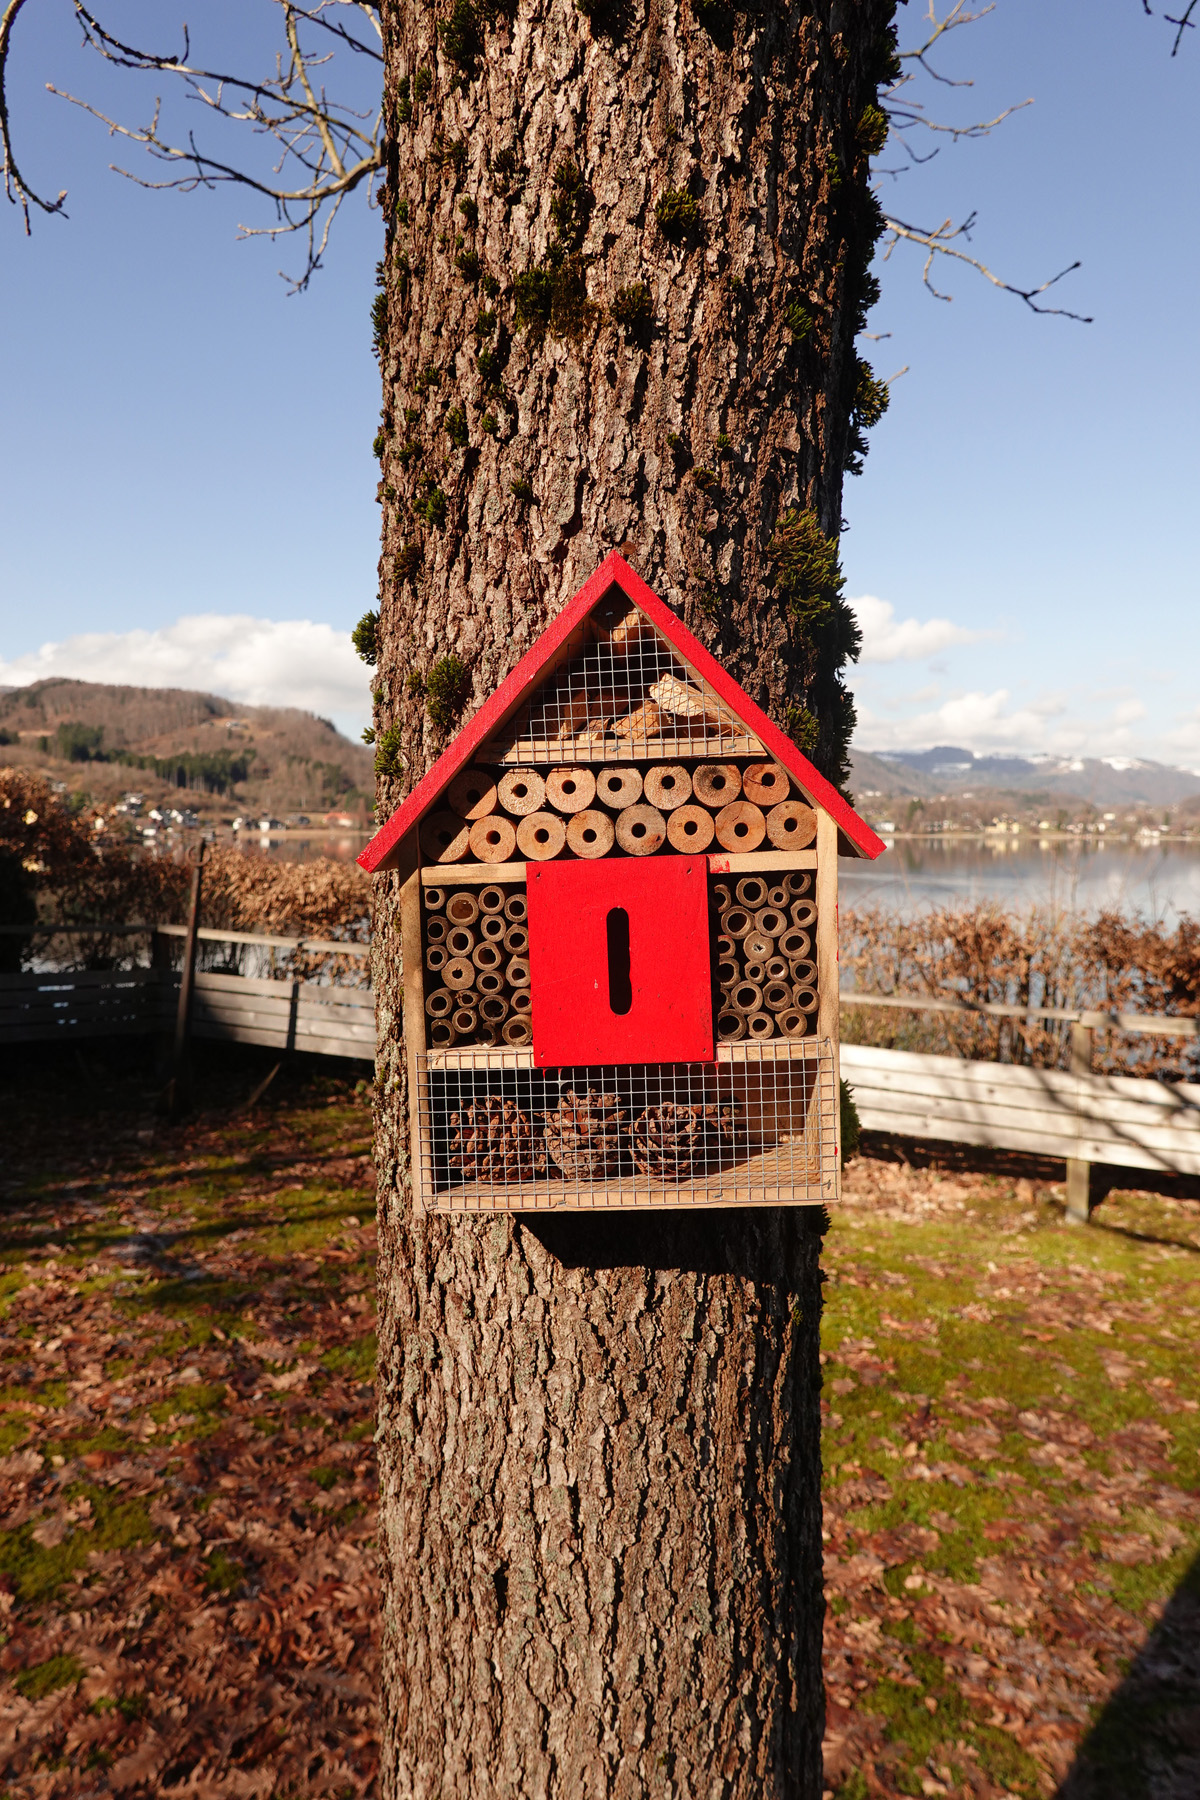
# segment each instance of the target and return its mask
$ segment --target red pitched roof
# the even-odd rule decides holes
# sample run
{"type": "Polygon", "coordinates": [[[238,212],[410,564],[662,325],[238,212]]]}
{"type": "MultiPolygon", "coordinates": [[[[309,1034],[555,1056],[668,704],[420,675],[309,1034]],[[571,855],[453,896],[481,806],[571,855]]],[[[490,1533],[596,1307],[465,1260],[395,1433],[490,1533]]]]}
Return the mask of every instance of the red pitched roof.
{"type": "Polygon", "coordinates": [[[886,848],[883,842],[790,741],[615,550],[609,555],[491,697],[483,705],[357,858],[360,865],[370,873],[388,867],[400,843],[435,804],[446,787],[535,688],[539,677],[564,642],[615,585],[645,616],[796,780],[814,803],[826,810],[859,854],[873,860],[886,848]]]}

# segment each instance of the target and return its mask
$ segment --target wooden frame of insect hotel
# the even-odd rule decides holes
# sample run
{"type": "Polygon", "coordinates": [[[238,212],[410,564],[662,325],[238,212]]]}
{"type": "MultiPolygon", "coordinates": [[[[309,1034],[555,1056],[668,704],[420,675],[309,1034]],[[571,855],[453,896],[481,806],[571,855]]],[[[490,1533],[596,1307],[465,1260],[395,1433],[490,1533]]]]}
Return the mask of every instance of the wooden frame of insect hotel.
{"type": "Polygon", "coordinates": [[[876,857],[884,844],[616,553],[610,555],[374,838],[358,860],[367,871],[400,871],[404,1005],[415,1200],[423,1209],[448,1213],[665,1206],[828,1204],[839,1196],[837,853],[876,857]]]}

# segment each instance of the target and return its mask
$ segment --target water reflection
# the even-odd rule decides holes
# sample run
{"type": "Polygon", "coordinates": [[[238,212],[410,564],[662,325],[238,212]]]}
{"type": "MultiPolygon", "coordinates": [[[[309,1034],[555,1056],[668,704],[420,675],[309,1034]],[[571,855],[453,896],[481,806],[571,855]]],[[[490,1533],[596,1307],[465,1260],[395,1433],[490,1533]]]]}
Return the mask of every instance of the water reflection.
{"type": "Polygon", "coordinates": [[[1174,924],[1182,912],[1200,917],[1200,843],[1070,842],[1059,838],[1010,837],[981,839],[933,838],[897,839],[874,864],[844,858],[840,863],[840,889],[846,905],[881,905],[904,912],[993,901],[1012,911],[1036,905],[1093,913],[1105,908],[1141,913],[1174,924]]]}

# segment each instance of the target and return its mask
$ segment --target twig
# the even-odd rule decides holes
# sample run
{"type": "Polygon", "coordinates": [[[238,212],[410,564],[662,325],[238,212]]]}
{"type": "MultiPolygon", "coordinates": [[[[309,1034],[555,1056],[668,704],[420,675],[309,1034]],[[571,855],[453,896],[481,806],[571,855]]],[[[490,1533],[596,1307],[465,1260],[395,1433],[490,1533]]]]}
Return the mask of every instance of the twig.
{"type": "Polygon", "coordinates": [[[927,251],[923,272],[924,283],[932,294],[940,300],[949,301],[954,297],[937,289],[930,278],[930,270],[939,256],[958,261],[973,269],[998,289],[1017,296],[1035,313],[1064,317],[1083,323],[1093,323],[1092,317],[1064,309],[1038,305],[1036,300],[1067,275],[1082,266],[1078,259],[1038,286],[1026,289],[1004,280],[979,259],[954,246],[954,240],[960,237],[968,239],[976,216],[973,212],[967,219],[957,226],[949,219],[936,229],[922,228],[888,216],[886,220],[887,229],[892,234],[883,251],[883,260],[888,261],[898,242],[911,242],[921,246],[927,251]]]}

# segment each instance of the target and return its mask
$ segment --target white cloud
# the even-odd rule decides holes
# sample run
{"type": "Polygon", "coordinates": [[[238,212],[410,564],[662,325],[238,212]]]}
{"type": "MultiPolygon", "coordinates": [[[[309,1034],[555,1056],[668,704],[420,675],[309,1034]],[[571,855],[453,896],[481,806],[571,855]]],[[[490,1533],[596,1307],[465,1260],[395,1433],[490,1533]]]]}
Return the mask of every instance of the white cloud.
{"type": "Polygon", "coordinates": [[[859,722],[855,740],[863,749],[924,749],[939,743],[960,745],[978,752],[1012,751],[1021,754],[1052,751],[1059,754],[1080,752],[1086,735],[1078,722],[1066,718],[1066,703],[1058,696],[1048,696],[1027,706],[1011,708],[1009,690],[998,689],[990,693],[970,692],[952,697],[937,708],[903,717],[883,718],[859,702],[859,722]]]}
{"type": "Polygon", "coordinates": [[[896,620],[894,605],[874,596],[865,595],[849,600],[862,633],[863,645],[860,661],[866,663],[888,663],[903,660],[915,660],[938,653],[952,646],[970,644],[997,634],[970,630],[943,619],[920,621],[914,619],[896,620]]]}
{"type": "Polygon", "coordinates": [[[347,633],[313,620],[273,621],[249,616],[208,613],[185,616],[164,627],[116,633],[83,633],[10,660],[0,659],[0,686],[20,686],[52,675],[142,686],[169,686],[208,691],[241,703],[298,707],[332,718],[344,731],[356,735],[370,714],[368,671],[354,651],[347,633]]]}

